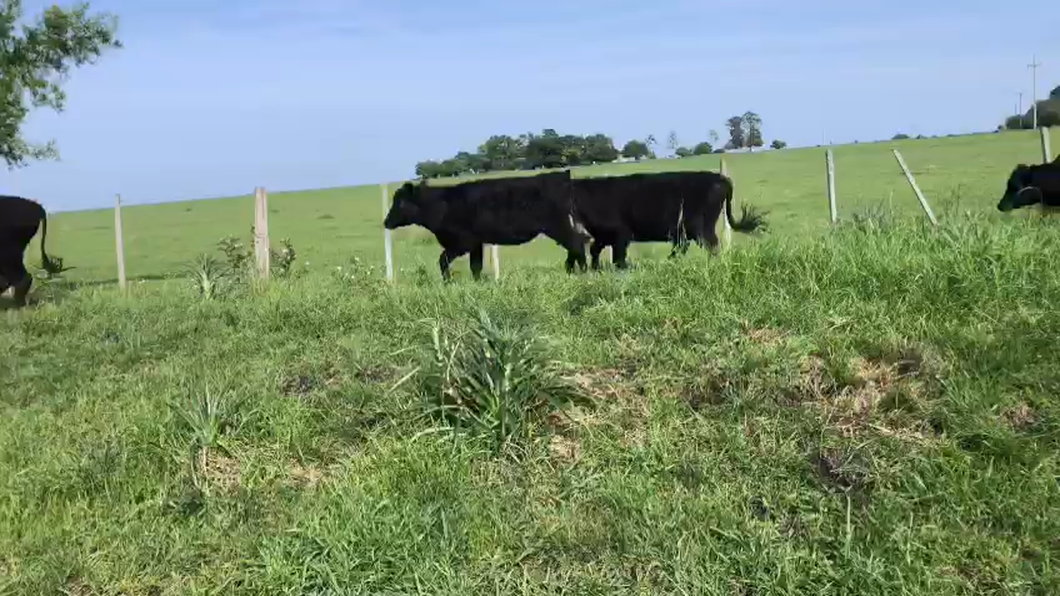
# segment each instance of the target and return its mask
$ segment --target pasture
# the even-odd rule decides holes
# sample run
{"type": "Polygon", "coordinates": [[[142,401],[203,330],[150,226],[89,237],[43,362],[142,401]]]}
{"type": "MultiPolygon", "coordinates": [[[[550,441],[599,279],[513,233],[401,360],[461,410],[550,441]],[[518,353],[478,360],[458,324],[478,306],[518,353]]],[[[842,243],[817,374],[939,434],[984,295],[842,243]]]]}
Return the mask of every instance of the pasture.
{"type": "MultiPolygon", "coordinates": [[[[1036,131],[1014,131],[996,134],[837,146],[835,151],[840,218],[878,204],[890,204],[898,215],[923,217],[917,202],[890,151],[898,147],[931,203],[957,199],[968,209],[992,211],[1001,194],[1008,174],[1016,162],[1037,163],[1042,159],[1036,131]]],[[[274,245],[287,236],[312,270],[348,266],[355,256],[363,263],[382,265],[383,258],[381,196],[377,185],[269,194],[270,234],[274,245]]],[[[176,275],[200,253],[215,251],[218,239],[232,234],[247,242],[253,218],[253,181],[248,181],[248,195],[236,198],[123,207],[127,274],[130,279],[154,279],[176,275]]],[[[828,210],[825,188],[824,149],[810,148],[725,156],[729,172],[734,179],[736,215],[745,200],[769,211],[771,233],[786,235],[818,234],[828,227],[828,210]]],[[[48,248],[77,267],[67,277],[75,281],[115,280],[113,214],[110,209],[54,214],[48,248]]],[[[423,229],[413,228],[395,232],[395,262],[400,278],[422,266],[435,271],[439,251],[434,238],[423,229]]],[[[720,155],[593,166],[572,169],[573,176],[611,175],[641,171],[718,169],[720,155]]],[[[549,239],[540,238],[525,246],[501,249],[503,269],[562,262],[563,254],[549,239]]],[[[665,245],[632,245],[631,258],[660,258],[669,253],[665,245]]],[[[470,277],[466,256],[453,264],[456,277],[470,277]]],[[[734,244],[748,242],[739,234],[734,234],[734,244]]],[[[37,254],[36,241],[27,251],[37,254]]],[[[136,197],[124,197],[125,202],[136,203],[136,197]]]]}
{"type": "MultiPolygon", "coordinates": [[[[262,286],[232,281],[208,301],[184,278],[132,285],[126,297],[116,290],[110,210],[57,214],[47,245],[77,269],[39,289],[39,305],[0,314],[0,593],[147,594],[511,594],[1046,594],[1058,592],[1060,385],[1060,226],[1032,212],[1003,217],[993,210],[1012,164],[1041,161],[1036,135],[1009,133],[896,143],[940,217],[939,229],[928,226],[885,142],[835,148],[841,226],[828,230],[823,148],[725,156],[738,197],[770,211],[771,233],[755,239],[734,234],[734,249],[710,259],[698,248],[671,262],[664,246],[633,247],[634,270],[569,276],[562,272],[562,251],[547,241],[502,250],[502,280],[472,283],[462,259],[453,285],[439,282],[436,245],[418,230],[396,233],[397,284],[383,282],[379,187],[270,194],[272,244],[289,236],[307,267],[262,286]],[[486,406],[463,434],[448,433],[432,408],[439,386],[538,399],[559,381],[584,401],[555,411],[486,406]],[[459,334],[478,330],[492,343],[486,351],[465,335],[455,361],[436,359],[459,334]],[[502,375],[512,365],[504,390],[472,384],[479,374],[502,375]],[[530,338],[540,341],[541,354],[519,352],[530,338]],[[476,321],[484,311],[498,328],[476,321]]],[[[247,240],[253,209],[250,197],[123,209],[129,279],[171,278],[227,234],[247,240]]],[[[645,168],[717,168],[715,157],[581,169],[575,175],[645,168]]]]}

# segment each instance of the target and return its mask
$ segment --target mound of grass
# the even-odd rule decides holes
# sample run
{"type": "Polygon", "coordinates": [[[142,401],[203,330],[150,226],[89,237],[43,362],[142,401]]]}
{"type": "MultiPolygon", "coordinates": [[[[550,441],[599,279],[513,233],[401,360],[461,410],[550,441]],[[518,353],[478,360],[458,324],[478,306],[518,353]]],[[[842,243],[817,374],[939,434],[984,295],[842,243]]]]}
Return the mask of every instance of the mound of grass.
{"type": "Polygon", "coordinates": [[[557,261],[509,271],[499,283],[387,284],[377,275],[319,273],[273,280],[260,291],[203,301],[184,280],[118,291],[82,287],[58,302],[0,316],[0,593],[474,593],[921,594],[1058,593],[1059,494],[1060,362],[1060,230],[1047,218],[988,219],[951,213],[939,229],[869,211],[819,238],[762,237],[713,259],[698,251],[676,260],[641,260],[632,272],[566,276],[557,261]],[[593,400],[593,408],[551,406],[573,394],[593,400]],[[430,433],[440,422],[463,432],[430,433]]]}

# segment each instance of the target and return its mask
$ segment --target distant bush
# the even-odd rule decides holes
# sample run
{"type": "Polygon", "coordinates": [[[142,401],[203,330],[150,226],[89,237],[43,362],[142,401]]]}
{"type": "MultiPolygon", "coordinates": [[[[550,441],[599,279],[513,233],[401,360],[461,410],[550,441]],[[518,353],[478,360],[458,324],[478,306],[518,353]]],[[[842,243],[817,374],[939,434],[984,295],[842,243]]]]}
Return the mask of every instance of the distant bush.
{"type": "Polygon", "coordinates": [[[693,149],[693,154],[698,155],[704,155],[711,154],[714,150],[712,145],[708,142],[699,142],[693,149]]]}
{"type": "Polygon", "coordinates": [[[770,146],[772,149],[777,150],[783,149],[788,146],[786,142],[778,139],[772,141],[770,146]]]}
{"type": "Polygon", "coordinates": [[[892,140],[906,140],[910,138],[909,135],[902,133],[898,133],[892,137],[892,140]]]}

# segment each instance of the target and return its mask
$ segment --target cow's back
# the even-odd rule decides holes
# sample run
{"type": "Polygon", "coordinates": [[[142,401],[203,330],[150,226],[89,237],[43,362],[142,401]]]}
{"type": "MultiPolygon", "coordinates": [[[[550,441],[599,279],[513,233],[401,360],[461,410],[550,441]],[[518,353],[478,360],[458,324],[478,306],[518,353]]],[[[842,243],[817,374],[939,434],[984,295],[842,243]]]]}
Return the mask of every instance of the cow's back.
{"type": "Polygon", "coordinates": [[[21,252],[37,232],[41,222],[46,215],[43,206],[32,200],[16,196],[0,195],[0,243],[6,251],[17,250],[21,252]]]}
{"type": "Polygon", "coordinates": [[[566,218],[569,211],[569,173],[564,172],[528,176],[479,180],[448,188],[446,193],[447,211],[445,227],[481,238],[490,243],[520,243],[528,241],[541,232],[562,223],[559,218],[566,218]]]}
{"type": "Polygon", "coordinates": [[[587,229],[595,236],[619,232],[632,235],[634,240],[664,241],[673,233],[682,211],[686,186],[679,177],[668,175],[640,173],[622,176],[576,179],[574,197],[579,216],[586,224],[587,229]]]}

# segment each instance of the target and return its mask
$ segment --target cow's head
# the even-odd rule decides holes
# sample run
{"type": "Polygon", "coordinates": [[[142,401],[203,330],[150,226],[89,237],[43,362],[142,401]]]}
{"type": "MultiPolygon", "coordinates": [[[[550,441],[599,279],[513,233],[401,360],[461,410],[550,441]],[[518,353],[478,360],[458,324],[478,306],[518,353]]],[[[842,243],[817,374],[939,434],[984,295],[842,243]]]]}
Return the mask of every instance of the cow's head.
{"type": "Polygon", "coordinates": [[[384,221],[384,227],[391,230],[410,225],[419,225],[429,228],[438,220],[442,206],[429,190],[425,180],[417,184],[406,182],[394,192],[390,209],[384,221]]]}
{"type": "Polygon", "coordinates": [[[1014,168],[1008,180],[1004,195],[996,206],[999,211],[1005,212],[1039,203],[1043,200],[1042,190],[1032,184],[1032,170],[1030,166],[1020,164],[1014,168]]]}

